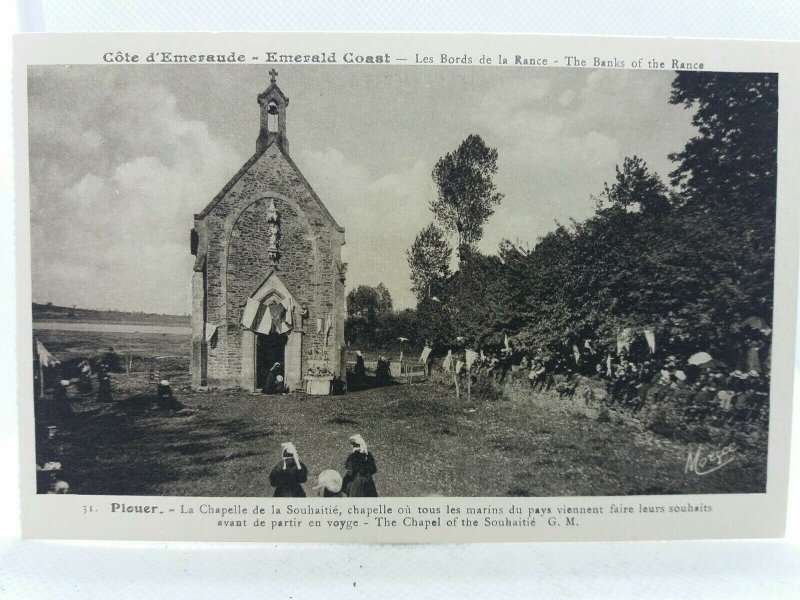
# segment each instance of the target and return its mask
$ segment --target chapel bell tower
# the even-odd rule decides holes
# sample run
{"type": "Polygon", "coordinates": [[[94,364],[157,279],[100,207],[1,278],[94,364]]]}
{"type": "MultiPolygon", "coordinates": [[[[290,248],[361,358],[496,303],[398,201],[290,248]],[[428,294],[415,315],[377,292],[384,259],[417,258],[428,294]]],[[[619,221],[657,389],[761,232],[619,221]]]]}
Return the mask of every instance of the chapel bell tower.
{"type": "Polygon", "coordinates": [[[288,142],[286,134],[286,110],[289,100],[276,84],[277,72],[274,68],[269,71],[271,84],[265,91],[258,95],[257,100],[261,108],[260,130],[256,145],[256,149],[259,153],[265,149],[274,141],[288,154],[288,142]]]}

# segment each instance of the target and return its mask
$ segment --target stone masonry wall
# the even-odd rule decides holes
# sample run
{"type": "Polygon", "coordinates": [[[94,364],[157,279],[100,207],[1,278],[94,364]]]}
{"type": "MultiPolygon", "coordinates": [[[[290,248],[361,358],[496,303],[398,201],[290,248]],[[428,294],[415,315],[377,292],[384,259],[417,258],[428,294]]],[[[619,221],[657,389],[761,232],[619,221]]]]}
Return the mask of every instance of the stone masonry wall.
{"type": "Polygon", "coordinates": [[[208,383],[213,386],[234,387],[241,384],[242,332],[240,325],[241,307],[273,269],[267,251],[269,242],[266,230],[266,210],[271,198],[281,219],[277,273],[297,302],[295,328],[304,327],[302,373],[306,371],[308,360],[320,360],[323,356],[333,370],[338,371],[339,349],[343,342],[344,294],[337,267],[344,239],[308,191],[302,180],[274,143],[264,153],[204,218],[194,226],[205,228],[203,237],[208,245],[206,262],[208,321],[219,326],[216,348],[208,348],[208,383]],[[333,326],[326,346],[324,336],[316,334],[316,319],[324,320],[329,313],[333,318],[333,326]],[[309,308],[309,317],[302,323],[299,318],[302,304],[309,308]]]}

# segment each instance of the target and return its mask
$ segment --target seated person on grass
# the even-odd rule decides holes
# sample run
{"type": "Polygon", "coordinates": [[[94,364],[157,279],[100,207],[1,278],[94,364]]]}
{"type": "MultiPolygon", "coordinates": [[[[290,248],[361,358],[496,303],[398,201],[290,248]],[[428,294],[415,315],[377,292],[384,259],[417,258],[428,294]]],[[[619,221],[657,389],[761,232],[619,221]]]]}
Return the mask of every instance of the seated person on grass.
{"type": "Polygon", "coordinates": [[[286,389],[284,383],[284,378],[281,372],[281,362],[275,362],[268,373],[266,383],[262,389],[262,393],[267,394],[275,394],[284,392],[286,389]]]}
{"type": "Polygon", "coordinates": [[[158,385],[156,399],[157,408],[164,410],[179,411],[184,409],[185,407],[182,403],[175,398],[170,384],[168,380],[161,380],[158,385]]]}

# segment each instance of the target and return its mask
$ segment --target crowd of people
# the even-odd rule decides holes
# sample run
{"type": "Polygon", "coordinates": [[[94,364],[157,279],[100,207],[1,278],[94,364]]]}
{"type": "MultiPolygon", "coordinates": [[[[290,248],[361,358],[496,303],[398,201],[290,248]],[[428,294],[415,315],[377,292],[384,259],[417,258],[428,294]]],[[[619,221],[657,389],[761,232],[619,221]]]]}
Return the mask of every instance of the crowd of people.
{"type": "MultiPolygon", "coordinates": [[[[368,450],[366,442],[361,435],[355,434],[348,439],[352,449],[345,461],[345,473],[344,478],[338,471],[331,469],[322,470],[317,479],[317,483],[313,488],[315,494],[321,497],[377,497],[378,495],[373,476],[377,471],[374,455],[368,450]]],[[[274,488],[274,497],[307,497],[303,486],[308,480],[309,470],[306,464],[301,461],[296,446],[291,442],[286,442],[281,445],[281,459],[270,472],[269,479],[270,486],[274,488]]]]}
{"type": "MultiPolygon", "coordinates": [[[[79,359],[61,362],[56,361],[37,373],[37,388],[41,391],[34,396],[37,436],[37,488],[40,493],[68,493],[69,486],[64,479],[64,471],[57,441],[64,427],[74,416],[72,402],[77,399],[108,403],[113,402],[112,372],[119,369],[119,356],[110,347],[106,352],[93,359],[79,359]],[[48,381],[52,387],[49,393],[44,385],[48,381]]],[[[169,380],[159,378],[155,383],[155,393],[148,397],[150,408],[179,414],[193,412],[177,399],[169,380]]]]}
{"type": "MultiPolygon", "coordinates": [[[[717,358],[688,344],[680,352],[678,344],[666,344],[657,351],[650,338],[646,344],[617,343],[616,347],[608,347],[593,339],[584,339],[581,343],[567,344],[559,351],[512,347],[508,340],[497,350],[448,349],[440,368],[457,380],[470,378],[470,384],[482,381],[499,388],[509,379],[537,393],[546,392],[592,404],[600,404],[635,416],[655,410],[669,411],[680,423],[708,425],[731,430],[752,430],[766,427],[769,416],[771,329],[763,327],[740,327],[726,353],[714,348],[717,358]]],[[[113,401],[110,352],[93,361],[84,360],[68,365],[56,365],[48,377],[55,378],[52,394],[37,396],[37,425],[42,423],[43,448],[47,448],[58,427],[72,415],[70,392],[73,385],[79,397],[105,403],[113,401]]],[[[344,463],[344,476],[332,468],[321,471],[313,488],[315,494],[324,497],[374,497],[378,495],[373,476],[377,471],[375,459],[360,434],[349,438],[351,450],[344,463]]],[[[281,447],[281,458],[268,475],[275,497],[306,497],[304,485],[308,482],[309,469],[300,459],[294,443],[286,442],[281,447]]],[[[69,489],[58,457],[51,452],[36,466],[40,493],[66,493],[69,489]]],[[[186,409],[177,398],[168,380],[157,380],[151,408],[179,412],[186,409]]],[[[280,362],[271,367],[263,392],[268,393],[285,392],[280,362]]],[[[355,366],[347,378],[357,385],[368,377],[362,352],[356,352],[355,366]]],[[[380,356],[374,378],[379,382],[391,382],[390,362],[380,356]]],[[[434,364],[432,345],[427,344],[420,359],[429,375],[434,364]]]]}
{"type": "MultiPolygon", "coordinates": [[[[562,397],[580,397],[588,403],[598,402],[636,415],[646,407],[668,407],[686,423],[705,423],[721,427],[738,428],[751,424],[764,424],[768,421],[769,403],[771,330],[764,325],[760,327],[742,327],[731,334],[731,343],[736,350],[725,354],[726,360],[715,359],[707,352],[675,351],[676,344],[667,351],[656,351],[653,338],[638,345],[626,342],[614,348],[604,348],[597,340],[584,339],[581,344],[565,344],[561,351],[553,352],[513,348],[508,342],[498,351],[448,351],[441,368],[460,378],[471,377],[473,382],[486,380],[501,384],[509,377],[522,382],[535,392],[552,391],[562,397]]],[[[427,363],[431,361],[429,352],[423,354],[427,363]]]]}
{"type": "MultiPolygon", "coordinates": [[[[71,391],[73,386],[77,387],[77,397],[84,399],[91,399],[103,403],[113,403],[113,394],[111,370],[111,363],[104,358],[91,362],[85,358],[78,363],[79,375],[76,385],[73,379],[67,378],[68,369],[56,368],[56,381],[50,396],[41,398],[39,411],[44,421],[61,420],[72,415],[72,409],[70,405],[71,391]]],[[[168,379],[158,379],[152,404],[152,408],[161,410],[178,411],[185,409],[184,405],[176,399],[173,389],[168,379]]]]}
{"type": "Polygon", "coordinates": [[[52,391],[50,395],[44,394],[37,398],[36,407],[37,418],[44,422],[51,422],[60,421],[71,416],[73,412],[70,403],[70,392],[76,379],[77,394],[83,398],[91,398],[93,394],[98,402],[112,402],[111,365],[105,355],[96,361],[91,362],[87,359],[81,359],[75,364],[68,363],[64,364],[60,363],[49,369],[47,373],[42,372],[40,376],[52,381],[52,391]]]}

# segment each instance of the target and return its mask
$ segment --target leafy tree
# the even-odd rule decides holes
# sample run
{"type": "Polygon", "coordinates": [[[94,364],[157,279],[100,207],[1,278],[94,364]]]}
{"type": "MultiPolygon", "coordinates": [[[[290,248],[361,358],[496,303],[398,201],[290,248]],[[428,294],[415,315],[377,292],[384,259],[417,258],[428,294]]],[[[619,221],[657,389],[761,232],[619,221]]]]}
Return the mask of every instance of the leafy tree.
{"type": "Polygon", "coordinates": [[[393,304],[389,291],[381,281],[377,286],[361,285],[349,292],[346,298],[348,316],[345,322],[345,337],[351,343],[364,344],[371,347],[378,347],[384,339],[391,336],[386,333],[387,327],[391,328],[390,322],[393,315],[393,304]]]}
{"type": "Polygon", "coordinates": [[[456,336],[462,336],[470,344],[481,346],[502,344],[505,327],[506,308],[507,304],[505,298],[508,288],[503,276],[503,264],[498,256],[482,254],[466,246],[462,248],[461,267],[451,278],[448,286],[449,290],[445,306],[450,316],[452,332],[456,336]]]}
{"type": "Polygon", "coordinates": [[[427,298],[441,294],[442,283],[450,276],[449,266],[451,258],[452,250],[446,239],[443,231],[431,222],[416,237],[411,247],[406,253],[408,262],[411,272],[412,290],[416,296],[418,304],[427,298]]]}
{"type": "Polygon", "coordinates": [[[462,243],[459,272],[443,277],[437,303],[425,297],[418,304],[417,318],[428,339],[449,345],[457,334],[469,345],[496,346],[507,332],[515,345],[570,361],[571,347],[589,337],[612,349],[619,331],[626,327],[656,330],[657,352],[686,354],[703,349],[733,366],[742,353],[737,327],[749,315],[771,320],[774,270],[775,192],[777,121],[777,80],[773,75],[753,74],[677,73],[671,100],[696,109],[697,133],[674,158],[678,166],[672,174],[672,191],[635,155],[616,168],[614,182],[605,186],[592,218],[559,226],[527,250],[504,240],[496,256],[484,256],[462,243]]]}
{"type": "Polygon", "coordinates": [[[744,202],[760,208],[767,214],[774,211],[776,191],[777,161],[778,74],[741,73],[678,72],[673,82],[670,103],[696,109],[692,120],[699,134],[691,139],[682,151],[672,154],[670,158],[679,164],[671,174],[672,183],[680,188],[685,200],[697,202],[744,202]]]}
{"type": "Polygon", "coordinates": [[[375,287],[378,297],[378,309],[379,313],[391,313],[393,309],[393,303],[388,288],[381,282],[375,287]]]}
{"type": "Polygon", "coordinates": [[[417,312],[413,309],[405,309],[386,314],[379,323],[379,327],[376,333],[375,342],[375,346],[387,349],[400,348],[410,348],[419,346],[422,342],[419,338],[419,328],[417,320],[417,312]],[[406,338],[405,344],[401,345],[400,338],[406,338]]]}
{"type": "Polygon", "coordinates": [[[457,237],[457,249],[460,261],[463,246],[471,246],[481,239],[484,225],[504,196],[497,192],[493,179],[497,171],[498,153],[496,149],[488,147],[479,135],[470,134],[455,151],[448,153],[437,161],[432,173],[433,178],[438,190],[437,198],[431,201],[430,206],[437,220],[447,231],[455,233],[457,237]]]}
{"type": "Polygon", "coordinates": [[[350,316],[356,316],[363,317],[369,320],[374,320],[377,315],[386,313],[392,311],[392,301],[388,290],[382,282],[374,287],[367,285],[360,285],[349,292],[346,297],[347,313],[350,316]]]}
{"type": "Polygon", "coordinates": [[[673,82],[670,102],[696,110],[692,120],[700,133],[688,142],[683,150],[670,156],[679,164],[671,174],[674,184],[680,186],[681,196],[687,206],[686,221],[697,220],[692,229],[698,244],[711,244],[701,252],[710,259],[704,264],[719,285],[705,287],[719,298],[725,298],[725,314],[732,319],[756,315],[770,319],[772,311],[777,165],[778,75],[766,73],[701,73],[679,72],[673,82]]]}
{"type": "MultiPolygon", "coordinates": [[[[756,315],[771,319],[775,212],[757,209],[775,203],[768,195],[755,199],[755,189],[767,194],[764,184],[753,181],[759,175],[749,175],[742,181],[728,180],[726,190],[698,189],[706,183],[696,180],[693,188],[682,189],[679,204],[671,207],[668,188],[634,156],[617,168],[614,185],[605,185],[604,199],[591,219],[560,228],[543,237],[528,256],[509,256],[504,260],[505,280],[513,291],[506,299],[520,319],[508,321],[520,343],[568,352],[569,345],[585,336],[599,339],[610,348],[620,328],[632,326],[657,330],[660,349],[684,352],[703,349],[732,362],[740,350],[731,330],[747,316],[756,315]]],[[[754,152],[751,161],[758,163],[771,153],[766,147],[754,152]]],[[[743,148],[726,148],[725,154],[746,159],[743,148]]],[[[705,157],[707,169],[725,171],[725,164],[715,166],[705,157]]],[[[733,131],[746,128],[733,120],[726,125],[733,131]]],[[[705,138],[702,131],[687,146],[698,145],[705,138]]],[[[744,173],[756,173],[756,164],[747,164],[744,173]]],[[[774,169],[764,166],[764,177],[769,180],[774,169]]],[[[741,99],[731,98],[723,106],[737,105],[741,99]]],[[[739,115],[747,122],[747,110],[739,115]]],[[[709,112],[705,118],[715,120],[709,112]]]]}
{"type": "Polygon", "coordinates": [[[346,298],[347,310],[347,315],[362,317],[368,319],[373,319],[378,312],[380,303],[380,298],[379,294],[374,287],[366,285],[361,285],[349,291],[346,298]]]}
{"type": "Polygon", "coordinates": [[[621,170],[619,166],[615,167],[616,174],[615,181],[612,185],[605,183],[602,197],[612,203],[626,208],[631,207],[653,212],[663,212],[669,208],[669,198],[667,188],[656,174],[650,173],[644,160],[635,156],[625,158],[621,170]]]}

